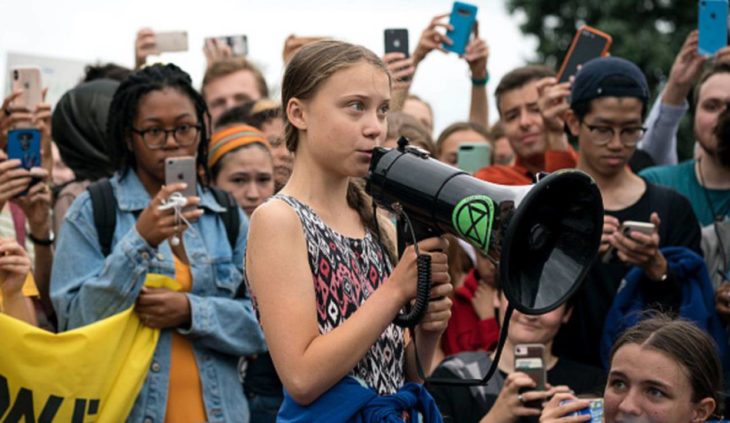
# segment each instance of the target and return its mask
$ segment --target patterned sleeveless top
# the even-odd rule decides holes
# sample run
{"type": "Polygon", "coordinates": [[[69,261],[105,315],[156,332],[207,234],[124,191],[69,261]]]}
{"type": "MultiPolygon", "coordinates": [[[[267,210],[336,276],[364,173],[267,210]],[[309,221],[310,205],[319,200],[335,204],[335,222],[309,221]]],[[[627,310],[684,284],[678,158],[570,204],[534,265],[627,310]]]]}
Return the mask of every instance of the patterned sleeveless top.
{"type": "MultiPolygon", "coordinates": [[[[301,221],[307,245],[309,263],[312,273],[317,305],[317,317],[320,333],[327,333],[341,324],[386,280],[392,269],[388,256],[380,243],[368,232],[363,239],[355,239],[344,236],[329,228],[311,208],[292,197],[278,193],[274,198],[280,199],[288,204],[295,210],[301,221]]],[[[349,374],[359,378],[381,395],[394,394],[404,383],[404,343],[403,330],[391,323],[349,374]]]]}

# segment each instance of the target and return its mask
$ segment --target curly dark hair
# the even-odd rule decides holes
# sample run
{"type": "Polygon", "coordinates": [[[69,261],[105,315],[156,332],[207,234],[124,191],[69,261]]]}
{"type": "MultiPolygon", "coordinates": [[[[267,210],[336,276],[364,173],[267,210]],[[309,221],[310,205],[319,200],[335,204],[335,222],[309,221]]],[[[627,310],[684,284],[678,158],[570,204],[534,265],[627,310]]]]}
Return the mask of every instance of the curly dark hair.
{"type": "Polygon", "coordinates": [[[193,102],[198,120],[201,126],[200,137],[196,161],[199,171],[204,177],[200,184],[206,185],[210,179],[207,167],[207,159],[210,134],[210,115],[203,97],[193,88],[190,76],[176,65],[172,64],[156,64],[136,71],[127,77],[120,85],[115,93],[110,106],[106,134],[108,138],[113,167],[124,176],[129,170],[136,168],[136,159],[134,151],[129,148],[127,142],[132,136],[132,123],[136,115],[140,99],[150,92],[171,88],[175,89],[189,98],[193,102]]]}

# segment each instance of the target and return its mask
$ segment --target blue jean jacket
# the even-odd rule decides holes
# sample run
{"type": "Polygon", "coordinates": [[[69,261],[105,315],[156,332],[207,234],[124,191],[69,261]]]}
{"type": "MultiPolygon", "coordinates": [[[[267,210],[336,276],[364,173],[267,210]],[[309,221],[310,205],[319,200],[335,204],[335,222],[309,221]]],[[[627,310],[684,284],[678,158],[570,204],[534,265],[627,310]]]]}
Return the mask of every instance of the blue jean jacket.
{"type": "MultiPolygon", "coordinates": [[[[191,309],[191,324],[189,328],[162,330],[147,377],[128,420],[134,422],[164,422],[167,401],[172,332],[176,330],[191,340],[200,374],[208,421],[248,422],[249,412],[237,371],[237,357],[266,351],[263,335],[255,317],[250,299],[238,293],[242,283],[242,270],[248,223],[240,209],[241,224],[235,250],[231,251],[224,225],[218,214],[224,210],[209,191],[197,186],[205,214],[184,233],[183,240],[190,263],[193,283],[188,296],[191,309]]],[[[50,295],[58,317],[59,330],[68,330],[86,325],[115,314],[132,306],[139,294],[148,272],[175,277],[175,270],[172,252],[166,241],[155,248],[150,247],[135,229],[137,215],[151,200],[136,174],[131,169],[123,179],[116,174],[111,180],[118,206],[111,253],[105,258],[100,249],[89,192],[82,193],[71,206],[60,232],[52,272],[50,295]]]]}

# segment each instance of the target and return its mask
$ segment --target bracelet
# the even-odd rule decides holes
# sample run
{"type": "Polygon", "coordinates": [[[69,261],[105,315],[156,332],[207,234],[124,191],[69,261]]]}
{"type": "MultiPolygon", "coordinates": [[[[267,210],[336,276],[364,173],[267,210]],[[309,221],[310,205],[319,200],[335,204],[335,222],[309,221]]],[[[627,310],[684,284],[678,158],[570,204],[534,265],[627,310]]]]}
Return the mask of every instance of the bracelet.
{"type": "Polygon", "coordinates": [[[49,230],[49,235],[47,239],[39,239],[33,236],[31,232],[29,231],[26,236],[30,239],[33,244],[43,246],[51,246],[55,241],[55,235],[52,230],[49,230]]]}
{"type": "Polygon", "coordinates": [[[476,79],[472,77],[471,80],[473,86],[486,86],[490,78],[488,71],[483,79],[476,79]]]}

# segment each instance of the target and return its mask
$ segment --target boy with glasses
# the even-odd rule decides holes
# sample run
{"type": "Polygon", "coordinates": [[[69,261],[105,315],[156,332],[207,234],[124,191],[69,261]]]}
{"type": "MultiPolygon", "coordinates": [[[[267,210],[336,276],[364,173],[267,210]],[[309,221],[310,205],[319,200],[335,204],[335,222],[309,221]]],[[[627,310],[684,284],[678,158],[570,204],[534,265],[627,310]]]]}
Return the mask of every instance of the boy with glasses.
{"type": "MultiPolygon", "coordinates": [[[[605,211],[604,226],[600,255],[591,268],[581,288],[577,293],[573,316],[556,338],[556,354],[588,364],[600,365],[599,347],[605,319],[625,275],[634,266],[641,268],[640,291],[647,306],[676,310],[681,299],[680,280],[673,272],[659,247],[683,246],[700,253],[700,234],[696,218],[688,201],[674,190],[647,183],[631,171],[627,164],[645,130],[642,126],[649,93],[645,77],[635,64],[615,56],[591,60],[578,72],[571,88],[569,109],[565,115],[565,121],[572,134],[578,138],[579,148],[578,168],[594,178],[602,194],[605,211]],[[628,220],[654,224],[654,229],[649,233],[641,233],[635,230],[623,231],[620,226],[628,220]]],[[[545,90],[560,89],[557,85],[545,90]]]]}

